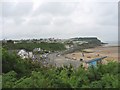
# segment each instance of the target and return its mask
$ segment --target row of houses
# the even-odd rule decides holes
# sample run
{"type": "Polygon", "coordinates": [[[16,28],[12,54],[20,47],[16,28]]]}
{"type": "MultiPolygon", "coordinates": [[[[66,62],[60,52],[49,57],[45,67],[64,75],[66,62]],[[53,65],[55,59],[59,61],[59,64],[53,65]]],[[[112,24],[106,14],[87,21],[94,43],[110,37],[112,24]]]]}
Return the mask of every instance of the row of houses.
{"type": "Polygon", "coordinates": [[[28,52],[24,49],[22,49],[16,54],[19,55],[22,59],[29,58],[33,58],[34,54],[33,56],[33,52],[28,52]]]}
{"type": "MultiPolygon", "coordinates": [[[[34,51],[32,52],[27,51],[24,49],[22,49],[18,51],[17,55],[18,55],[23,59],[28,58],[35,59],[36,58],[35,54],[36,55],[34,52],[42,52],[47,50],[43,50],[40,48],[36,48],[32,50],[34,51]]],[[[44,53],[40,55],[39,58],[46,58],[47,57],[47,53],[44,53]]],[[[50,53],[50,51],[47,52],[50,53]]],[[[40,54],[41,53],[39,53],[39,54],[40,54]]]]}
{"type": "Polygon", "coordinates": [[[22,42],[27,43],[40,43],[44,42],[51,43],[64,43],[66,41],[63,39],[57,39],[53,38],[50,38],[46,39],[35,39],[21,40],[5,40],[5,39],[1,41],[4,43],[13,43],[15,44],[20,43],[24,43],[22,42]]]}

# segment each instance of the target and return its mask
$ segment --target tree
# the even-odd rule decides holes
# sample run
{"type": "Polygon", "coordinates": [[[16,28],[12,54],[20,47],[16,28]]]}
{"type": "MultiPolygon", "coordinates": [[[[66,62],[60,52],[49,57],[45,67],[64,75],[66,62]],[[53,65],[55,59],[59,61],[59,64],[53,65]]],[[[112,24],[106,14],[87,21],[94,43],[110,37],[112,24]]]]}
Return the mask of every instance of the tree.
{"type": "Polygon", "coordinates": [[[3,85],[2,83],[3,86],[1,87],[6,88],[13,88],[15,81],[17,81],[17,77],[16,79],[17,73],[15,71],[11,71],[9,72],[5,74],[4,73],[2,77],[2,81],[3,85]]]}
{"type": "Polygon", "coordinates": [[[104,75],[103,76],[101,79],[102,82],[101,82],[103,86],[103,87],[108,88],[119,88],[120,87],[119,84],[118,75],[112,75],[108,73],[104,75]]]}

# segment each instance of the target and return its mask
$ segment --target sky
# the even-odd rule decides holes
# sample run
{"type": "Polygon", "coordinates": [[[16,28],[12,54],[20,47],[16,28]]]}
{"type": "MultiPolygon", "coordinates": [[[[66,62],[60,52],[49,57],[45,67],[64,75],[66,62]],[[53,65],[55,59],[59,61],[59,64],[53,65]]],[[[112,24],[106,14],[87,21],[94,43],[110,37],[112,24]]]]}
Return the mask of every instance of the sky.
{"type": "Polygon", "coordinates": [[[118,0],[68,0],[18,0],[2,0],[0,4],[0,32],[0,39],[30,39],[37,38],[35,39],[46,38],[64,38],[83,37],[98,37],[100,40],[105,41],[117,41],[118,39],[118,0]]]}

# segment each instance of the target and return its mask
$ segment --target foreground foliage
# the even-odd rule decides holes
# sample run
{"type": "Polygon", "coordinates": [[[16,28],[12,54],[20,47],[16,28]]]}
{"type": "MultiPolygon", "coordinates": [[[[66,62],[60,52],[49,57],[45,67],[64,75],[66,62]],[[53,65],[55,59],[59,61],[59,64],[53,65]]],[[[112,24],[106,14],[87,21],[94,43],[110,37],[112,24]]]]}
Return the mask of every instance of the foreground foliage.
{"type": "Polygon", "coordinates": [[[2,61],[3,71],[2,78],[3,84],[2,82],[3,88],[61,88],[59,87],[66,88],[64,87],[71,88],[77,88],[75,87],[82,88],[120,88],[119,81],[118,77],[120,77],[120,72],[118,68],[120,65],[119,63],[115,62],[111,62],[106,65],[99,65],[99,66],[95,68],[91,67],[87,70],[86,70],[82,67],[77,68],[79,69],[74,69],[71,65],[68,67],[66,66],[58,68],[54,67],[42,67],[42,65],[37,63],[33,63],[29,60],[22,60],[17,56],[14,54],[12,54],[8,53],[4,48],[2,51],[2,57],[3,63],[2,61]]]}

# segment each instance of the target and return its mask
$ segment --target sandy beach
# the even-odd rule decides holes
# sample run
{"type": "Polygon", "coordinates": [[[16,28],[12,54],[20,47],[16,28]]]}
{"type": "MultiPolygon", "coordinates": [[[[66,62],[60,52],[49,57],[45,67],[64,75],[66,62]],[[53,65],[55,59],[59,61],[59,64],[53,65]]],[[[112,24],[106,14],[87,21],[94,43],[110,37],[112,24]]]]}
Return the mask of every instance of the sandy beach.
{"type": "Polygon", "coordinates": [[[87,60],[91,60],[92,59],[101,57],[106,56],[108,57],[104,59],[107,61],[118,61],[120,58],[118,55],[118,46],[100,46],[98,47],[89,49],[85,49],[84,52],[85,53],[80,52],[76,52],[69,54],[65,55],[65,57],[71,58],[75,60],[78,60],[83,59],[87,61],[87,60]]]}

